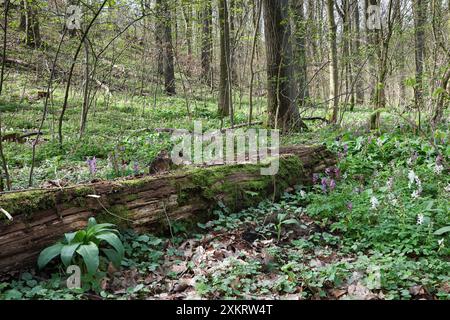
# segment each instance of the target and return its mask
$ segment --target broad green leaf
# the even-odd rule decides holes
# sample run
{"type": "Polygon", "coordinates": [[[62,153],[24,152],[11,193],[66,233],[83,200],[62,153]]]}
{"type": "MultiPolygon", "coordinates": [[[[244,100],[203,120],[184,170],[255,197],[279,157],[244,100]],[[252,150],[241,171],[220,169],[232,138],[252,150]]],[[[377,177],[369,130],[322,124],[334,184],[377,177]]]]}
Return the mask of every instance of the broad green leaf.
{"type": "Polygon", "coordinates": [[[61,259],[63,263],[66,267],[70,265],[73,258],[73,256],[75,252],[79,247],[82,244],[80,243],[74,243],[72,244],[64,245],[61,250],[61,259]]]}
{"type": "Polygon", "coordinates": [[[122,257],[118,254],[116,250],[112,249],[102,249],[102,250],[110,261],[111,261],[116,268],[120,268],[122,260],[123,257],[122,257]]]}
{"type": "Polygon", "coordinates": [[[93,274],[97,271],[99,264],[99,250],[96,244],[92,242],[88,244],[82,245],[78,248],[76,252],[81,255],[87,268],[88,274],[93,274]]]}
{"type": "Polygon", "coordinates": [[[120,257],[123,257],[124,253],[124,248],[122,243],[118,236],[116,234],[108,232],[109,233],[103,233],[96,235],[96,238],[99,239],[104,240],[116,250],[120,257]]]}
{"type": "Polygon", "coordinates": [[[50,261],[60,254],[63,244],[59,243],[56,244],[45,249],[40,253],[38,260],[38,268],[41,269],[47,265],[50,261]]]}
{"type": "Polygon", "coordinates": [[[434,232],[434,236],[435,235],[439,236],[444,234],[450,232],[450,226],[445,226],[447,227],[444,227],[434,232]]]}

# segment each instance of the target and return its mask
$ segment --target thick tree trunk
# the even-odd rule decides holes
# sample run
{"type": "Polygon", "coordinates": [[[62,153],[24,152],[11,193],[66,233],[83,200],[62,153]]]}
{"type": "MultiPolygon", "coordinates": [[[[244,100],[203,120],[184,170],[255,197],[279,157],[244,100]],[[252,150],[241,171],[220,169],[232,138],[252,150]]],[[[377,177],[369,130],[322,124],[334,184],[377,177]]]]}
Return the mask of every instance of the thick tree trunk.
{"type": "Polygon", "coordinates": [[[64,233],[71,232],[85,227],[89,217],[96,216],[99,221],[111,222],[140,231],[149,230],[162,232],[168,229],[168,221],[207,221],[219,200],[234,211],[250,206],[255,205],[263,199],[277,197],[297,185],[311,185],[313,173],[319,173],[336,163],[336,156],[321,146],[314,147],[298,146],[280,150],[280,163],[278,175],[272,176],[264,176],[260,174],[261,165],[234,165],[199,168],[130,180],[102,182],[65,189],[47,189],[12,193],[0,195],[0,207],[6,210],[13,216],[14,220],[10,221],[0,214],[0,272],[19,269],[36,262],[36,258],[40,251],[62,237],[64,233]],[[257,197],[249,196],[249,192],[258,193],[257,197]],[[101,197],[97,199],[89,196],[94,194],[101,197]]]}
{"type": "Polygon", "coordinates": [[[279,129],[283,132],[292,131],[298,131],[305,126],[301,119],[298,109],[295,103],[294,76],[293,78],[292,57],[291,34],[288,18],[289,7],[288,0],[263,0],[264,15],[267,63],[268,93],[268,117],[269,125],[274,128],[279,129]]]}

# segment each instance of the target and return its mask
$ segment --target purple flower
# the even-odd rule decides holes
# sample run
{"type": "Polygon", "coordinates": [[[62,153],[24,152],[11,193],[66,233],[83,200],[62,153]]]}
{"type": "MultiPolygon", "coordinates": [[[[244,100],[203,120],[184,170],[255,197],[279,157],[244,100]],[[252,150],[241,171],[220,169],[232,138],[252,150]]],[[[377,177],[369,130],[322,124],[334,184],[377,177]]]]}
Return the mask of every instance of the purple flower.
{"type": "Polygon", "coordinates": [[[133,170],[135,175],[138,175],[139,173],[139,163],[136,161],[134,161],[133,166],[133,170]]]}
{"type": "Polygon", "coordinates": [[[321,180],[321,184],[322,190],[325,194],[327,190],[327,183],[328,183],[326,178],[322,178],[321,180]]]}
{"type": "Polygon", "coordinates": [[[335,177],[336,179],[340,179],[340,175],[341,175],[340,169],[337,167],[335,167],[334,171],[335,177]]]}
{"type": "Polygon", "coordinates": [[[332,168],[326,168],[325,171],[326,174],[329,175],[332,173],[332,168]]]}
{"type": "Polygon", "coordinates": [[[344,154],[347,154],[348,152],[348,145],[346,144],[345,143],[343,147],[344,149],[344,154]]]}
{"type": "Polygon", "coordinates": [[[314,185],[317,184],[317,183],[319,179],[319,174],[315,173],[313,174],[313,178],[312,180],[314,185]]]}
{"type": "Polygon", "coordinates": [[[338,159],[341,160],[342,160],[344,156],[345,155],[340,152],[338,152],[338,159]]]}
{"type": "Polygon", "coordinates": [[[87,162],[89,169],[91,175],[95,175],[97,171],[97,161],[95,156],[91,159],[89,158],[88,157],[86,162],[87,162]]]}
{"type": "Polygon", "coordinates": [[[442,155],[438,155],[436,159],[436,165],[442,165],[443,159],[442,155]]]}
{"type": "Polygon", "coordinates": [[[336,187],[336,183],[334,179],[331,179],[329,183],[330,191],[333,191],[336,187]]]}
{"type": "Polygon", "coordinates": [[[347,208],[350,212],[351,211],[353,210],[353,206],[352,202],[348,202],[347,204],[347,208]]]}

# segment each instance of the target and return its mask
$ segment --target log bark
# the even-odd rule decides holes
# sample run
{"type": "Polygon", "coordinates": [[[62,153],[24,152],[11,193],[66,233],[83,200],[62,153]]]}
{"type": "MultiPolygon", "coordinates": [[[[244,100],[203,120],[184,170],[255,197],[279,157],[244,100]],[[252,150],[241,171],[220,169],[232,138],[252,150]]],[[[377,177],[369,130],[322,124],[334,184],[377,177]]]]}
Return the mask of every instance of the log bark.
{"type": "Polygon", "coordinates": [[[182,171],[176,171],[158,175],[141,177],[128,180],[106,181],[60,189],[41,189],[0,194],[0,207],[10,213],[13,218],[12,222],[0,214],[0,273],[25,267],[34,264],[40,251],[60,239],[65,233],[77,230],[86,226],[88,218],[94,216],[101,222],[110,222],[139,231],[165,232],[168,228],[168,220],[172,222],[183,220],[188,224],[207,220],[219,201],[234,211],[255,205],[266,198],[277,198],[287,190],[297,185],[311,185],[313,174],[323,172],[326,168],[336,164],[336,156],[323,146],[297,146],[280,149],[280,165],[278,174],[274,176],[264,176],[260,174],[261,164],[246,164],[193,168],[184,167],[182,171]],[[89,197],[95,194],[101,198],[89,197]]]}

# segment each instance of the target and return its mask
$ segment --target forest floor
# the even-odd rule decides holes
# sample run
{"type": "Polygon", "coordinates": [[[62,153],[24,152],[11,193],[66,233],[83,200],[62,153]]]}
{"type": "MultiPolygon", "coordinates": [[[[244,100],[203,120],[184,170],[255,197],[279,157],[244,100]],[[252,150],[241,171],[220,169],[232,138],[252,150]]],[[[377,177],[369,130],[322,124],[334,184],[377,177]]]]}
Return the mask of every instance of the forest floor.
{"type": "MultiPolygon", "coordinates": [[[[450,175],[442,163],[450,158],[449,132],[447,127],[428,133],[413,134],[409,124],[388,114],[383,114],[383,126],[380,132],[372,133],[365,130],[369,111],[358,109],[354,112],[347,112],[341,128],[331,128],[319,123],[309,124],[312,131],[283,137],[283,144],[303,144],[324,143],[339,155],[339,164],[318,176],[313,187],[305,188],[300,186],[275,203],[264,201],[259,206],[235,213],[219,203],[213,220],[197,226],[194,232],[181,222],[172,225],[172,235],[135,234],[129,230],[121,233],[126,252],[121,271],[109,269],[107,273],[97,275],[97,280],[84,278],[84,289],[72,290],[65,288],[65,271],[58,268],[11,273],[0,279],[0,299],[191,299],[195,298],[306,299],[450,299],[450,234],[434,235],[436,230],[450,224],[449,196],[450,192],[450,175]]],[[[104,100],[92,108],[87,130],[82,139],[78,137],[79,115],[79,97],[73,97],[64,124],[64,140],[62,150],[58,145],[55,132],[61,96],[56,92],[37,152],[34,187],[46,187],[51,180],[62,185],[79,183],[97,179],[110,179],[146,172],[147,166],[161,150],[171,148],[170,135],[139,129],[174,128],[193,129],[193,120],[203,120],[203,130],[220,127],[220,121],[215,112],[215,97],[190,100],[190,113],[183,98],[157,96],[155,108],[150,97],[111,100],[108,106],[104,100]],[[95,156],[98,161],[94,173],[85,160],[95,156]],[[115,169],[112,159],[120,164],[120,170],[115,169]]],[[[9,99],[0,103],[6,134],[35,132],[42,114],[42,101],[30,99],[20,102],[12,93],[9,99]]],[[[31,160],[31,139],[23,143],[5,142],[5,149],[15,189],[26,188],[31,160]]],[[[242,105],[236,112],[236,123],[245,123],[247,106],[244,98],[242,105]]],[[[258,100],[255,120],[262,120],[264,100],[258,100]]],[[[323,116],[323,109],[314,109],[309,115],[323,116]]]]}

